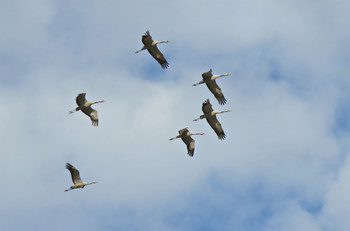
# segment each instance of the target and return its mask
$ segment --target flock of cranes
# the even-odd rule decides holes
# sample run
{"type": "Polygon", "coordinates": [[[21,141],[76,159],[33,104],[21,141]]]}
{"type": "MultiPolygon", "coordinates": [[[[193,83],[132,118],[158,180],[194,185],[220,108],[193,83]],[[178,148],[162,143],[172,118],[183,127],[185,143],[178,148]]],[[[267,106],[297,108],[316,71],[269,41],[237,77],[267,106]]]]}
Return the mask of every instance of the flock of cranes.
{"type": "MultiPolygon", "coordinates": [[[[205,118],[210,126],[215,132],[218,137],[218,139],[223,140],[226,136],[222,127],[216,116],[218,114],[226,112],[230,112],[230,110],[224,110],[222,111],[214,110],[208,98],[202,103],[202,110],[204,114],[192,121],[197,121],[205,118]]],[[[157,44],[170,42],[168,40],[162,41],[157,41],[153,40],[148,30],[142,37],[142,42],[144,45],[141,49],[135,52],[136,53],[147,49],[154,59],[156,59],[163,69],[169,68],[169,64],[157,46],[157,44]]],[[[209,71],[202,74],[203,79],[199,82],[192,85],[195,86],[205,83],[220,105],[225,105],[227,101],[222,92],[221,88],[217,85],[216,80],[217,78],[230,75],[231,74],[216,75],[212,74],[212,68],[209,71]]],[[[94,104],[105,102],[104,100],[93,102],[86,100],[86,93],[80,93],[76,98],[77,107],[68,113],[73,113],[77,111],[81,111],[85,114],[90,117],[93,126],[98,126],[98,111],[90,107],[94,104]]],[[[186,144],[188,156],[193,157],[195,148],[195,140],[190,136],[195,135],[205,135],[205,133],[196,133],[188,130],[188,126],[178,131],[179,135],[168,140],[172,140],[180,138],[186,144]]],[[[74,185],[64,191],[64,192],[78,188],[83,188],[87,185],[98,183],[96,181],[89,183],[82,181],[78,170],[72,165],[66,162],[66,167],[69,171],[74,185]]]]}

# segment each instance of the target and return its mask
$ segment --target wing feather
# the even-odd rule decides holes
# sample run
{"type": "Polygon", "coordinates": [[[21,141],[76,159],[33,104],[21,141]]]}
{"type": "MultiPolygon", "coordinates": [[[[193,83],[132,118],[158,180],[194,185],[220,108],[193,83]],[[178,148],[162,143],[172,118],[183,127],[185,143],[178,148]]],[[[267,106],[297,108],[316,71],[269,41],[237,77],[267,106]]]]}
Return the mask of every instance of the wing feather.
{"type": "Polygon", "coordinates": [[[76,102],[78,106],[83,106],[85,104],[86,100],[85,95],[87,94],[85,93],[80,93],[76,98],[76,102]]]}
{"type": "Polygon", "coordinates": [[[221,89],[218,85],[214,79],[213,81],[207,82],[206,83],[206,84],[208,88],[213,94],[218,101],[220,105],[224,105],[227,101],[224,96],[221,89]]]}
{"type": "Polygon", "coordinates": [[[86,107],[82,109],[83,113],[90,117],[93,126],[98,126],[98,114],[97,110],[94,109],[90,107],[86,107]]]}
{"type": "Polygon", "coordinates": [[[186,145],[188,153],[189,156],[193,157],[194,153],[195,146],[195,142],[193,138],[188,135],[184,135],[186,136],[182,136],[181,138],[186,145]]]}
{"type": "Polygon", "coordinates": [[[211,127],[215,132],[220,140],[221,140],[225,139],[225,135],[226,136],[224,132],[221,124],[218,120],[216,116],[216,115],[208,117],[206,119],[209,124],[211,127]]]}
{"type": "Polygon", "coordinates": [[[152,57],[158,61],[158,62],[162,67],[164,69],[168,68],[169,64],[162,53],[158,48],[156,45],[148,49],[148,51],[152,56],[152,57]]]}
{"type": "Polygon", "coordinates": [[[76,184],[81,183],[82,181],[80,177],[79,171],[73,166],[71,164],[67,163],[66,164],[66,169],[68,169],[70,171],[73,183],[76,184]]]}
{"type": "Polygon", "coordinates": [[[208,72],[204,72],[202,75],[202,77],[204,80],[208,80],[211,79],[212,75],[213,77],[212,73],[212,69],[211,68],[208,72]]]}
{"type": "Polygon", "coordinates": [[[208,99],[204,101],[202,105],[202,110],[204,114],[209,115],[210,115],[213,110],[212,106],[209,100],[210,99],[208,99]]]}
{"type": "Polygon", "coordinates": [[[148,30],[146,32],[142,37],[142,43],[145,45],[151,45],[153,42],[153,40],[148,30]]]}

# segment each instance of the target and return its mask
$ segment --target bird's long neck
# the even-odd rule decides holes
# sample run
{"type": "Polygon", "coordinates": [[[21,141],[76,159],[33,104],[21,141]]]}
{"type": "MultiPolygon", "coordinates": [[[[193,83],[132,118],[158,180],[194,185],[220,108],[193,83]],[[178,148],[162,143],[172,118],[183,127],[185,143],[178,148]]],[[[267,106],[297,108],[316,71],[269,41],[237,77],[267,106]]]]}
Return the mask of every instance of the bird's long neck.
{"type": "Polygon", "coordinates": [[[205,133],[200,133],[190,132],[189,136],[190,135],[205,135],[205,133]]]}
{"type": "Polygon", "coordinates": [[[154,41],[155,46],[157,44],[164,43],[168,43],[170,41],[167,40],[163,40],[165,41],[154,41]]]}
{"type": "Polygon", "coordinates": [[[87,183],[84,185],[96,184],[97,182],[95,180],[94,182],[87,183]]]}
{"type": "Polygon", "coordinates": [[[212,115],[220,114],[221,113],[230,112],[230,110],[226,110],[222,111],[213,110],[212,115]]]}
{"type": "Polygon", "coordinates": [[[105,101],[103,100],[99,100],[101,101],[92,102],[91,105],[94,104],[101,103],[105,101]]]}
{"type": "Polygon", "coordinates": [[[231,74],[225,73],[227,74],[219,75],[212,75],[211,79],[214,80],[217,78],[230,75],[231,74]]]}

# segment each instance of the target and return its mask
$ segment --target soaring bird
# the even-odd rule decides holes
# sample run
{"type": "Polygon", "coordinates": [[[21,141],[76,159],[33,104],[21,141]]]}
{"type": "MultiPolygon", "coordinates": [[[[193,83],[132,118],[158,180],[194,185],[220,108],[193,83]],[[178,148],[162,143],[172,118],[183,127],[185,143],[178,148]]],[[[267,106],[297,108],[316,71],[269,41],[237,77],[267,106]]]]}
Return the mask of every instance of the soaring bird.
{"type": "Polygon", "coordinates": [[[191,135],[205,135],[205,133],[196,133],[192,132],[187,129],[189,127],[186,127],[178,131],[179,133],[179,135],[175,137],[169,139],[169,140],[173,140],[179,138],[181,138],[186,145],[187,146],[188,154],[189,156],[193,157],[194,153],[195,145],[195,141],[192,137],[191,139],[191,135]]]}
{"type": "Polygon", "coordinates": [[[157,47],[157,44],[162,43],[166,43],[170,42],[168,40],[162,41],[158,41],[152,40],[152,38],[148,30],[146,32],[142,37],[142,42],[144,45],[141,49],[135,52],[136,53],[138,53],[143,50],[147,49],[150,54],[155,58],[162,67],[164,69],[166,69],[169,65],[169,64],[162,53],[161,52],[157,47]]]}
{"type": "Polygon", "coordinates": [[[202,75],[203,80],[202,80],[199,82],[192,85],[192,86],[196,86],[200,84],[206,83],[206,84],[208,88],[214,95],[217,100],[218,100],[219,104],[224,105],[227,101],[224,96],[221,89],[217,84],[215,80],[216,79],[220,77],[231,75],[227,73],[222,75],[214,75],[212,74],[212,70],[211,68],[208,72],[204,72],[202,75]]]}
{"type": "Polygon", "coordinates": [[[74,109],[68,112],[71,113],[81,110],[84,114],[85,114],[90,117],[93,126],[98,126],[98,112],[95,110],[91,108],[91,105],[99,103],[105,102],[104,100],[96,101],[98,102],[93,102],[87,101],[85,97],[86,93],[80,93],[76,98],[76,102],[78,106],[74,109]]]}
{"type": "Polygon", "coordinates": [[[216,114],[218,114],[226,112],[230,112],[230,110],[226,110],[222,111],[213,110],[212,106],[210,103],[209,99],[208,99],[204,101],[202,105],[202,110],[204,114],[199,117],[199,118],[193,120],[196,121],[200,119],[206,118],[207,121],[217,135],[219,139],[223,140],[225,137],[226,136],[224,132],[220,122],[217,119],[216,114]]]}
{"type": "Polygon", "coordinates": [[[66,169],[68,169],[70,171],[73,183],[75,184],[69,188],[65,190],[65,192],[73,189],[79,188],[83,188],[87,185],[98,183],[96,181],[89,183],[82,181],[80,177],[79,172],[75,167],[68,163],[66,163],[66,169]]]}

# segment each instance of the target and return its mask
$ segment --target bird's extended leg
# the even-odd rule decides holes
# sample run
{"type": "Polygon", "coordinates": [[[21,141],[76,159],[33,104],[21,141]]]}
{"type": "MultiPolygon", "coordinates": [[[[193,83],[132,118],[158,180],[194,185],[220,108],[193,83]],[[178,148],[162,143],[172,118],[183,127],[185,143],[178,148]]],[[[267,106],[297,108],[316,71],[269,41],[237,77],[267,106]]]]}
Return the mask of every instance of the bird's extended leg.
{"type": "Polygon", "coordinates": [[[135,53],[137,53],[141,52],[141,51],[146,49],[147,48],[143,47],[139,50],[135,51],[135,53]]]}
{"type": "Polygon", "coordinates": [[[202,115],[198,118],[193,120],[193,121],[197,121],[201,119],[203,119],[207,116],[204,115],[202,115]]]}
{"type": "Polygon", "coordinates": [[[170,141],[175,139],[180,138],[180,135],[177,136],[169,139],[170,141]]]}
{"type": "Polygon", "coordinates": [[[71,114],[75,112],[80,110],[80,108],[78,107],[74,109],[69,111],[70,115],[71,114]]]}
{"type": "Polygon", "coordinates": [[[221,75],[213,75],[211,78],[211,80],[215,80],[217,78],[225,76],[232,75],[228,73],[225,74],[221,75]]]}
{"type": "Polygon", "coordinates": [[[193,84],[192,85],[192,86],[196,86],[200,84],[203,84],[204,82],[202,79],[200,82],[193,84]]]}
{"type": "Polygon", "coordinates": [[[66,192],[72,190],[72,188],[71,188],[64,190],[64,192],[66,192]]]}

